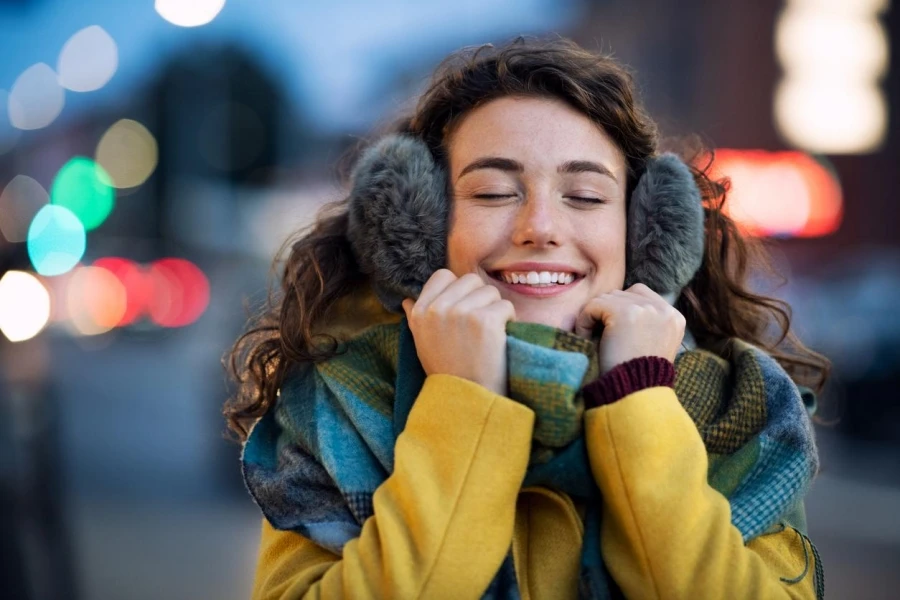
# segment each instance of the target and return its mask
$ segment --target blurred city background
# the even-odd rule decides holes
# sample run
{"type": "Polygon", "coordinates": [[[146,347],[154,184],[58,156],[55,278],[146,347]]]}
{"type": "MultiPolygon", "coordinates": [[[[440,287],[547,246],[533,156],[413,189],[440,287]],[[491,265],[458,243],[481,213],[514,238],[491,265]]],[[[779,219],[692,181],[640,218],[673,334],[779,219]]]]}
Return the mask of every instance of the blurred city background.
{"type": "Polygon", "coordinates": [[[800,338],[835,362],[832,381],[819,400],[827,427],[817,427],[823,468],[807,500],[809,531],[823,558],[829,597],[896,598],[900,584],[900,249],[897,193],[900,176],[900,91],[897,52],[900,21],[889,0],[627,0],[264,0],[0,0],[0,557],[4,599],[246,598],[250,593],[261,517],[240,483],[237,445],[226,440],[220,409],[228,391],[220,359],[264,296],[273,256],[288,234],[309,223],[319,205],[342,194],[334,164],[362,137],[399,114],[422,89],[432,68],[450,51],[467,45],[504,41],[521,34],[564,35],[591,49],[610,51],[635,70],[646,104],[668,136],[697,133],[719,152],[718,168],[735,182],[730,209],[748,233],[766,238],[787,285],[761,279],[760,287],[790,302],[800,338]]]}

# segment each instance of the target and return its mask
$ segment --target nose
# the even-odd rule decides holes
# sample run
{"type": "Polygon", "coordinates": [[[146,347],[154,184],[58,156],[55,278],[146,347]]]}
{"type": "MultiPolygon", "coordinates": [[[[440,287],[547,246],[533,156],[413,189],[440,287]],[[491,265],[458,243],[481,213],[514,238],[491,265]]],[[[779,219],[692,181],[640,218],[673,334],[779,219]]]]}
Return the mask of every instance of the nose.
{"type": "Polygon", "coordinates": [[[528,194],[520,205],[516,216],[513,237],[513,242],[517,245],[528,245],[538,247],[555,246],[559,245],[559,226],[554,205],[548,194],[528,194]]]}

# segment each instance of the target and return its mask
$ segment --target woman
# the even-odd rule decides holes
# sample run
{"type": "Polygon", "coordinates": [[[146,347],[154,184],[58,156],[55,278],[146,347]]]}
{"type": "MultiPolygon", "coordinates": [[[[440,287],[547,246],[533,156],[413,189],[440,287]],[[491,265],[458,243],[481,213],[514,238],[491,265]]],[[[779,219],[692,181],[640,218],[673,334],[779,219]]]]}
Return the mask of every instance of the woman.
{"type": "Polygon", "coordinates": [[[630,75],[610,58],[589,53],[568,42],[517,42],[458,53],[440,67],[413,115],[364,153],[354,168],[350,195],[294,244],[284,270],[282,298],[240,339],[230,361],[241,390],[225,409],[230,424],[245,442],[242,460],[247,487],[265,515],[254,597],[444,597],[549,598],[580,597],[821,597],[821,563],[805,533],[802,498],[818,465],[809,420],[797,382],[824,385],[829,363],[794,339],[780,302],[749,292],[744,279],[753,248],[720,211],[726,190],[700,170],[659,152],[656,126],[636,103],[630,75]],[[772,323],[782,330],[778,340],[768,338],[772,323]]]}

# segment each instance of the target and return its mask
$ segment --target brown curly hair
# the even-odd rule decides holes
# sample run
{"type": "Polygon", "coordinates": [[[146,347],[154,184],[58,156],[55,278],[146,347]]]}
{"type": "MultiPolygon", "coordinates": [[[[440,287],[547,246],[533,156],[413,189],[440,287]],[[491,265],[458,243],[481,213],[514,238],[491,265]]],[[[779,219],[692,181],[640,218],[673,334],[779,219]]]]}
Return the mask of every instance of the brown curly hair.
{"type": "MultiPolygon", "coordinates": [[[[520,38],[500,48],[489,45],[457,51],[439,66],[412,115],[401,120],[389,130],[418,136],[426,142],[437,160],[446,164],[445,141],[469,110],[503,96],[548,97],[564,101],[599,125],[621,148],[627,164],[627,197],[631,194],[648,158],[659,153],[660,140],[656,125],[637,102],[632,74],[610,56],[593,54],[564,39],[544,41],[520,38]]],[[[310,230],[299,233],[287,249],[280,289],[251,321],[226,358],[226,366],[237,387],[234,395],[226,404],[223,412],[232,431],[244,440],[251,424],[273,405],[285,376],[299,364],[326,360],[339,351],[335,331],[323,332],[322,325],[334,314],[354,314],[342,304],[368,287],[356,264],[346,235],[348,222],[347,199],[325,206],[310,230]]],[[[750,291],[747,278],[756,268],[773,272],[762,242],[742,236],[734,222],[723,211],[729,182],[710,178],[712,154],[699,150],[684,158],[691,166],[703,198],[705,217],[705,254],[699,271],[682,293],[675,306],[683,314],[699,348],[712,348],[727,338],[737,337],[767,350],[798,383],[821,392],[830,372],[829,360],[804,346],[791,331],[791,312],[788,303],[750,291]]],[[[361,313],[368,319],[391,319],[390,315],[371,305],[361,313]]]]}

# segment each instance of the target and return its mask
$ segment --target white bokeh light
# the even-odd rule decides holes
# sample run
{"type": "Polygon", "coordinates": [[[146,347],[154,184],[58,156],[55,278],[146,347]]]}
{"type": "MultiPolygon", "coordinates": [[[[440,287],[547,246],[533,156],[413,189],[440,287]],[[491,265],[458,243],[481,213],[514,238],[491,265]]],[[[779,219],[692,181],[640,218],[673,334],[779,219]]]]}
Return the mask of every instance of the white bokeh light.
{"type": "Polygon", "coordinates": [[[885,11],[890,4],[890,0],[788,0],[789,5],[810,9],[822,13],[859,14],[877,14],[885,11]]]}
{"type": "Polygon", "coordinates": [[[64,45],[59,56],[57,68],[59,82],[64,88],[79,92],[88,92],[102,88],[114,75],[118,66],[118,48],[112,37],[101,27],[95,25],[83,29],[74,34],[64,45]]]}
{"type": "Polygon", "coordinates": [[[0,331],[12,342],[21,342],[34,337],[44,328],[50,317],[50,295],[42,283],[32,274],[21,271],[7,271],[0,280],[0,331]]]}
{"type": "Polygon", "coordinates": [[[10,92],[8,100],[9,104],[8,109],[10,122],[14,127],[24,130],[40,129],[52,123],[61,112],[65,101],[64,90],[59,84],[57,75],[50,66],[44,63],[39,63],[25,70],[16,80],[10,92]]]}
{"type": "Polygon", "coordinates": [[[184,27],[194,27],[208,24],[221,12],[227,0],[155,0],[155,9],[164,19],[176,25],[184,27]]]}
{"type": "Polygon", "coordinates": [[[872,152],[884,142],[887,131],[887,107],[884,97],[876,85],[847,86],[840,83],[814,80],[789,79],[782,82],[776,90],[774,105],[775,118],[780,131],[788,141],[809,151],[827,154],[872,152]]]}
{"type": "Polygon", "coordinates": [[[799,73],[803,76],[831,79],[838,75],[845,79],[869,81],[883,77],[887,70],[889,61],[889,48],[888,37],[882,25],[876,20],[862,16],[853,16],[796,9],[787,9],[780,18],[776,27],[776,52],[786,71],[799,73]]]}
{"type": "Polygon", "coordinates": [[[34,217],[43,207],[49,203],[49,195],[42,185],[32,178],[24,175],[17,175],[6,186],[0,194],[0,233],[8,242],[21,242],[26,241],[29,228],[34,217]]]}

